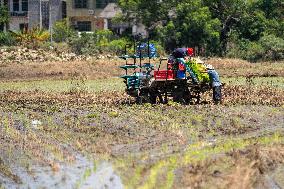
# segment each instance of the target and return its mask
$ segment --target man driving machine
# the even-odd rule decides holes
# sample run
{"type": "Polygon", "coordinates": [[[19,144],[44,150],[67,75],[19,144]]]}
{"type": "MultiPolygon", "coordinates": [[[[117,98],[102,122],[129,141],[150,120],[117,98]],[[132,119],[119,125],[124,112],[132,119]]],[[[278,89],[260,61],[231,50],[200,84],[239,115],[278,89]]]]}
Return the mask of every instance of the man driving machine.
{"type": "Polygon", "coordinates": [[[186,71],[189,72],[190,76],[191,77],[194,84],[208,83],[209,82],[213,89],[213,99],[215,103],[219,103],[220,102],[222,97],[221,94],[221,84],[218,72],[215,70],[213,66],[209,64],[205,64],[203,61],[198,58],[194,58],[194,52],[193,48],[178,48],[173,51],[173,52],[171,56],[176,60],[172,62],[175,62],[184,66],[186,71]]]}

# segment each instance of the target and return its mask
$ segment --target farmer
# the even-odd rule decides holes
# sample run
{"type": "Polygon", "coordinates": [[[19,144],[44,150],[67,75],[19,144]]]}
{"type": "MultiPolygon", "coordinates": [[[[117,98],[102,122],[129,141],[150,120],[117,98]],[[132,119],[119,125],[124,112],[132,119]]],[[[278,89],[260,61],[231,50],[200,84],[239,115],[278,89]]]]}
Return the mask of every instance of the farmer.
{"type": "Polygon", "coordinates": [[[192,48],[177,48],[173,51],[172,56],[175,58],[185,58],[187,56],[192,57],[194,54],[194,49],[192,48]]]}
{"type": "Polygon", "coordinates": [[[187,48],[178,48],[174,50],[172,54],[173,57],[176,58],[185,58],[183,57],[187,56],[187,48]]]}
{"type": "Polygon", "coordinates": [[[193,49],[191,48],[178,48],[173,51],[172,55],[177,61],[178,62],[186,67],[186,69],[189,73],[194,83],[198,84],[199,83],[205,83],[210,82],[211,85],[213,89],[213,99],[216,103],[221,101],[221,83],[220,81],[218,72],[214,69],[212,65],[208,64],[206,64],[201,60],[198,58],[191,58],[194,54],[193,49]],[[187,56],[191,57],[189,61],[185,61],[186,57],[187,56]]]}
{"type": "Polygon", "coordinates": [[[213,99],[215,103],[219,103],[220,102],[222,98],[221,91],[221,85],[223,84],[221,84],[218,72],[216,71],[212,65],[208,64],[202,63],[206,68],[206,70],[209,76],[211,87],[212,85],[213,91],[213,99]]]}
{"type": "MultiPolygon", "coordinates": [[[[178,69],[177,74],[177,78],[181,79],[185,79],[185,71],[188,71],[191,77],[193,82],[197,84],[198,82],[197,78],[196,77],[192,71],[191,68],[186,66],[186,61],[185,57],[190,56],[190,57],[193,56],[193,49],[191,48],[178,48],[174,50],[171,56],[172,57],[176,60],[177,65],[178,69]]],[[[173,62],[175,62],[174,60],[173,62]]]]}

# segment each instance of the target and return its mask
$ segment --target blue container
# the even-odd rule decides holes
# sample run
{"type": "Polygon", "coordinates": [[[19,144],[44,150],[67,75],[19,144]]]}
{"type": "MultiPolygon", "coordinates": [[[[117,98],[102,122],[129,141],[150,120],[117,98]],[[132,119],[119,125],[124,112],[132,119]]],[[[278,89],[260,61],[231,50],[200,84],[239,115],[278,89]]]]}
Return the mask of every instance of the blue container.
{"type": "Polygon", "coordinates": [[[148,48],[148,44],[147,43],[143,43],[137,46],[137,50],[136,55],[139,56],[141,55],[142,58],[148,57],[153,58],[153,57],[157,57],[157,48],[156,50],[155,45],[150,43],[148,48]],[[149,53],[148,51],[149,49],[149,53]]]}
{"type": "Polygon", "coordinates": [[[177,78],[180,79],[185,79],[186,78],[186,74],[185,71],[182,71],[178,70],[177,73],[177,78]]]}

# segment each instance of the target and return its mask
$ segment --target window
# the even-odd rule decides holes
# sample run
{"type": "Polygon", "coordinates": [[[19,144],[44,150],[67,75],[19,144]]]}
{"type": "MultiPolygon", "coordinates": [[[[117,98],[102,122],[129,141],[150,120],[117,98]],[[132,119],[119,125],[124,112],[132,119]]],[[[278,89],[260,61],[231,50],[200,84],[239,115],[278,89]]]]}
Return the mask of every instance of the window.
{"type": "Polygon", "coordinates": [[[74,2],[75,8],[88,8],[88,0],[75,0],[74,2]]]}
{"type": "Polygon", "coordinates": [[[50,17],[50,13],[49,11],[50,5],[49,1],[42,1],[41,6],[42,4],[41,10],[42,8],[42,26],[44,29],[48,29],[49,27],[50,17]]]}
{"type": "Polygon", "coordinates": [[[21,31],[27,30],[28,28],[28,23],[22,23],[18,25],[20,26],[19,27],[21,31]]]}
{"type": "Polygon", "coordinates": [[[104,8],[106,5],[106,0],[96,0],[96,8],[104,8]]]}
{"type": "Polygon", "coordinates": [[[66,18],[67,16],[67,5],[65,1],[62,1],[62,18],[66,18]]]}
{"type": "Polygon", "coordinates": [[[13,11],[19,11],[19,0],[13,0],[13,11]]]}
{"type": "Polygon", "coordinates": [[[91,31],[91,21],[78,21],[77,24],[78,31],[91,31]]]}
{"type": "Polygon", "coordinates": [[[118,1],[116,0],[96,0],[96,8],[101,8],[102,9],[106,7],[108,3],[114,3],[118,1]]]}
{"type": "Polygon", "coordinates": [[[28,11],[28,0],[22,0],[22,11],[26,11],[24,12],[28,11]]]}

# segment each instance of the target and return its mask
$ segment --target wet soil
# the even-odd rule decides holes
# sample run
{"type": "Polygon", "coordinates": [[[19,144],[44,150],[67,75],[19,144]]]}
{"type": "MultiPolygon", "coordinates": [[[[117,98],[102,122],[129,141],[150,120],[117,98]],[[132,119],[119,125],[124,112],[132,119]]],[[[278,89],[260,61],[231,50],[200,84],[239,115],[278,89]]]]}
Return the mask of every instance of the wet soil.
{"type": "MultiPolygon", "coordinates": [[[[91,92],[81,87],[77,90],[62,91],[50,90],[9,90],[1,89],[0,98],[0,188],[153,188],[283,188],[284,145],[284,92],[282,88],[276,88],[268,85],[258,86],[248,83],[248,85],[227,85],[223,88],[224,100],[222,104],[218,105],[211,103],[211,93],[204,94],[203,103],[194,105],[183,105],[171,102],[167,105],[161,104],[154,105],[148,104],[138,105],[121,90],[112,90],[91,92]]],[[[97,77],[91,74],[92,70],[96,70],[104,63],[91,63],[86,67],[81,63],[62,64],[62,77],[56,74],[52,76],[45,74],[53,69],[45,72],[41,70],[39,65],[21,65],[15,68],[15,72],[11,71],[12,65],[6,65],[0,70],[6,72],[2,79],[6,82],[14,79],[19,80],[41,79],[46,77],[55,79],[70,78],[77,68],[89,78],[113,77],[116,73],[114,66],[117,62],[105,66],[97,77]],[[27,71],[30,66],[34,67],[34,71],[27,71]]],[[[213,62],[214,66],[225,71],[232,68],[237,69],[237,63],[228,62],[223,64],[213,62]]],[[[273,73],[282,74],[283,69],[273,68],[273,73]]],[[[51,63],[43,63],[43,67],[49,67],[51,63]]],[[[259,64],[249,68],[259,68],[259,64]]],[[[246,62],[240,68],[245,69],[246,62]]],[[[240,76],[241,70],[235,73],[240,76]]],[[[264,64],[269,67],[273,65],[264,64]]]]}

